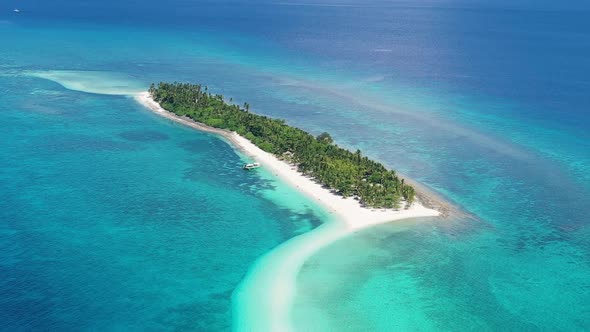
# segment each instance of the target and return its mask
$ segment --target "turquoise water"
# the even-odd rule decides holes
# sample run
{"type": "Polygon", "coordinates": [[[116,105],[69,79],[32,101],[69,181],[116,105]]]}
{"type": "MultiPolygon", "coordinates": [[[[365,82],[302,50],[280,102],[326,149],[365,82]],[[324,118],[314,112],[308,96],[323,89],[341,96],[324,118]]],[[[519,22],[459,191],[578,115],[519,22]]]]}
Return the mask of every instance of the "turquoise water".
{"type": "Polygon", "coordinates": [[[392,225],[382,225],[366,230],[323,249],[308,261],[299,277],[299,296],[294,313],[296,325],[300,330],[339,330],[345,331],[372,330],[386,331],[391,330],[483,330],[487,331],[508,330],[583,330],[589,324],[587,315],[581,314],[587,307],[585,288],[587,281],[587,270],[579,261],[584,254],[576,248],[562,243],[548,234],[541,234],[535,240],[541,243],[542,249],[536,249],[524,239],[516,239],[489,225],[472,225],[473,221],[454,222],[441,225],[440,220],[429,219],[392,225]],[[312,316],[325,323],[324,328],[318,329],[314,322],[304,318],[312,316]]]}
{"type": "Polygon", "coordinates": [[[231,322],[231,293],[256,258],[292,236],[308,230],[319,222],[322,212],[282,185],[279,190],[273,179],[241,171],[242,160],[227,144],[218,138],[176,125],[153,114],[126,97],[87,94],[67,90],[52,82],[35,78],[3,77],[0,81],[2,95],[2,130],[1,170],[2,196],[0,207],[2,222],[0,239],[3,300],[1,319],[6,330],[228,330],[231,322]],[[291,198],[287,203],[283,198],[286,194],[291,198]]]}
{"type": "MultiPolygon", "coordinates": [[[[587,218],[590,208],[588,82],[590,44],[586,4],[509,3],[420,3],[412,7],[400,2],[338,2],[339,6],[291,6],[273,3],[212,2],[178,3],[174,17],[166,17],[157,3],[70,3],[61,0],[50,5],[32,1],[19,17],[7,11],[0,15],[0,37],[6,47],[0,48],[1,174],[2,258],[4,301],[2,319],[11,330],[47,327],[54,329],[155,329],[218,330],[230,328],[231,293],[256,259],[280,243],[327,220],[324,212],[264,174],[255,177],[236,170],[243,160],[219,139],[174,125],[147,112],[127,97],[74,92],[45,79],[26,76],[32,72],[73,70],[72,83],[86,82],[99,93],[141,89],[156,80],[201,82],[238,101],[248,101],[258,113],[276,116],[315,133],[329,130],[341,145],[359,149],[425,184],[474,215],[468,219],[427,220],[380,226],[354,234],[316,253],[298,277],[298,293],[291,321],[301,330],[407,330],[584,330],[590,327],[590,248],[587,218]],[[217,167],[198,167],[202,161],[217,167]]],[[[1,4],[0,9],[10,10],[17,4],[1,4]]]]}

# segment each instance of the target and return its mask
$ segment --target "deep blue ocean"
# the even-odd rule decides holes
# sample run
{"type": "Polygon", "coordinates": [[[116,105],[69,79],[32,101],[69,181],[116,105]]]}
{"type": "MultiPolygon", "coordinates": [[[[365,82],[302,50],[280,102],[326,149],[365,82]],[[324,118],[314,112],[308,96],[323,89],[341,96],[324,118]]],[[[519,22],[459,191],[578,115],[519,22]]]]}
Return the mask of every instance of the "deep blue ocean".
{"type": "Polygon", "coordinates": [[[0,3],[0,287],[0,330],[163,330],[218,331],[231,329],[231,294],[256,259],[279,244],[328,220],[324,210],[266,174],[246,173],[238,169],[245,159],[219,138],[179,126],[148,112],[130,98],[113,94],[122,89],[143,90],[158,80],[200,82],[236,101],[250,103],[254,112],[277,117],[314,133],[329,131],[339,144],[363,152],[427,186],[469,213],[469,217],[407,221],[367,229],[330,245],[311,258],[298,277],[298,294],[292,316],[293,325],[300,331],[341,331],[444,330],[577,331],[590,329],[590,7],[587,2],[509,1],[250,1],[75,1],[7,0],[0,3]]]}

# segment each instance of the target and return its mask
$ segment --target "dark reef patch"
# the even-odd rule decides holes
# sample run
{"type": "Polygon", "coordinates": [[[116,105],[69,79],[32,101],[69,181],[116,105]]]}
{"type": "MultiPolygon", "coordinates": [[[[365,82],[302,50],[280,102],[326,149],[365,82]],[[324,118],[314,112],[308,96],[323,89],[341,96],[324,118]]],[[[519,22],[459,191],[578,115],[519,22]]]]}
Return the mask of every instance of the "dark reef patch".
{"type": "Polygon", "coordinates": [[[159,141],[167,140],[169,138],[168,135],[156,131],[142,130],[135,130],[133,131],[126,131],[119,134],[118,136],[127,140],[134,141],[144,142],[159,141]]]}

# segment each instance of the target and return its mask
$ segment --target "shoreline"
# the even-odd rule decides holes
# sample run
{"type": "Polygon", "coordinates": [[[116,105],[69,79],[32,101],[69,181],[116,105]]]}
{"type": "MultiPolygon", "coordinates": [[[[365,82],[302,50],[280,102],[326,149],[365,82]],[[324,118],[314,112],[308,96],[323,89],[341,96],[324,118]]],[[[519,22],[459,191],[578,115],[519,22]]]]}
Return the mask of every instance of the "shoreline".
{"type": "Polygon", "coordinates": [[[390,209],[374,209],[362,207],[360,203],[351,197],[345,198],[335,194],[297,171],[293,166],[262,150],[245,138],[234,132],[207,126],[186,117],[181,117],[164,109],[147,94],[149,93],[145,92],[134,96],[135,100],[155,113],[173,121],[177,122],[195,129],[219,135],[226,139],[230,144],[258,162],[268,171],[325,208],[331,214],[338,220],[343,222],[351,229],[359,229],[391,221],[409,218],[441,216],[440,212],[422,205],[420,200],[425,198],[424,194],[418,194],[416,200],[409,209],[394,210],[390,209]]]}
{"type": "Polygon", "coordinates": [[[423,206],[419,201],[420,195],[409,209],[393,210],[364,208],[353,198],[344,198],[334,194],[309,178],[301,174],[291,165],[262,150],[246,139],[233,132],[207,126],[185,117],[180,117],[164,109],[146,93],[133,96],[136,101],[155,113],[175,122],[203,131],[219,135],[235,148],[253,158],[272,174],[320,205],[331,215],[331,220],[308,232],[294,237],[272,249],[257,260],[247,273],[232,295],[233,311],[233,331],[262,332],[291,331],[291,309],[296,293],[296,281],[298,273],[308,258],[322,248],[361,229],[402,219],[440,216],[441,212],[423,206]]]}

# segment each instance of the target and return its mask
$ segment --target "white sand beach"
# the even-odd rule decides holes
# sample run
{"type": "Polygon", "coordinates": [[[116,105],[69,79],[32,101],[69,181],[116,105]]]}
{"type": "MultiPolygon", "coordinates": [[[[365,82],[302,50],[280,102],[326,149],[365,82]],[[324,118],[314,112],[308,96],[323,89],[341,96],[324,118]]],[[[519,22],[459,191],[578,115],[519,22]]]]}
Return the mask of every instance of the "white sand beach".
{"type": "Polygon", "coordinates": [[[227,139],[237,148],[258,162],[265,168],[281,179],[323,206],[351,229],[358,229],[396,220],[409,218],[439,216],[438,211],[424,207],[420,202],[416,202],[408,209],[395,210],[391,209],[370,209],[362,207],[359,202],[352,198],[344,198],[331,192],[309,178],[298,172],[295,167],[262,150],[245,138],[233,132],[209,127],[187,118],[180,117],[163,109],[146,92],[135,96],[136,100],[158,114],[172,120],[197,129],[221,135],[227,139]]]}
{"type": "Polygon", "coordinates": [[[296,289],[296,279],[299,271],[307,259],[323,247],[358,230],[378,224],[409,218],[439,216],[438,211],[424,207],[420,202],[416,202],[408,209],[395,210],[391,209],[368,209],[361,206],[359,202],[351,198],[345,199],[331,192],[309,178],[301,174],[291,165],[262,150],[246,139],[233,132],[209,127],[187,118],[180,117],[163,109],[146,92],[135,96],[136,100],[154,112],[169,119],[196,129],[219,134],[228,140],[232,145],[258,162],[271,173],[317,202],[332,214],[334,221],[323,225],[311,231],[296,237],[280,245],[259,259],[249,272],[233,295],[234,309],[234,331],[291,331],[290,312],[296,289]]]}

